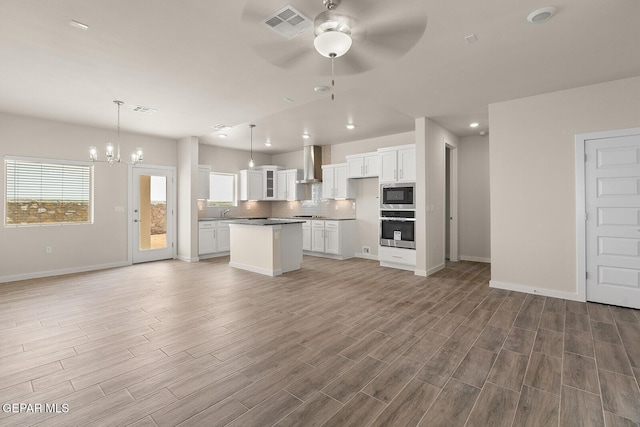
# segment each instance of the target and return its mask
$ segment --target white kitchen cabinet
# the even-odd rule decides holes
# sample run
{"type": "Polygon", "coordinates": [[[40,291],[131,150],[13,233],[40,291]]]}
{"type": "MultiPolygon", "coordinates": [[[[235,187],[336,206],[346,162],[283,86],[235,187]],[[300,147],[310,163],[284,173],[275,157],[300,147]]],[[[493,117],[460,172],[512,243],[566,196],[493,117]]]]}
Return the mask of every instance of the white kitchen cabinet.
{"type": "Polygon", "coordinates": [[[416,257],[416,251],[411,249],[399,248],[383,246],[378,246],[378,258],[380,262],[380,266],[400,269],[412,271],[415,271],[417,258],[416,257]]]}
{"type": "Polygon", "coordinates": [[[311,251],[312,234],[312,230],[311,221],[306,221],[302,224],[303,242],[303,250],[306,251],[311,251]]]}
{"type": "Polygon", "coordinates": [[[347,163],[342,164],[322,165],[323,179],[323,199],[350,199],[355,198],[355,186],[353,182],[348,179],[348,174],[347,163]]]}
{"type": "Polygon", "coordinates": [[[294,201],[302,199],[303,191],[302,185],[297,183],[297,181],[302,179],[303,171],[296,169],[288,169],[290,170],[277,171],[277,186],[277,200],[281,200],[294,201]]]}
{"type": "Polygon", "coordinates": [[[199,257],[204,259],[210,257],[226,255],[230,249],[230,233],[229,224],[222,221],[199,221],[199,239],[198,243],[199,249],[199,257]]]}
{"type": "Polygon", "coordinates": [[[216,252],[226,252],[230,251],[230,229],[229,224],[223,223],[221,221],[216,229],[216,252]]]}
{"type": "Polygon", "coordinates": [[[377,152],[372,153],[368,153],[346,156],[348,173],[348,178],[357,178],[378,177],[380,172],[380,157],[377,152]]]}
{"type": "Polygon", "coordinates": [[[325,221],[325,253],[333,254],[337,255],[341,255],[340,226],[340,221],[325,221]]]}
{"type": "Polygon", "coordinates": [[[380,160],[380,182],[414,182],[416,178],[416,170],[415,145],[405,145],[407,146],[390,147],[377,150],[380,160]]]}
{"type": "Polygon", "coordinates": [[[240,200],[244,201],[251,200],[261,200],[263,196],[263,171],[249,170],[240,170],[240,200]]]}
{"type": "MultiPolygon", "coordinates": [[[[355,224],[355,220],[313,220],[309,228],[310,244],[310,250],[303,247],[304,250],[309,251],[309,255],[323,256],[338,259],[346,259],[355,257],[355,237],[356,231],[355,224]]],[[[303,245],[304,247],[304,235],[305,227],[303,224],[303,245]]]]}
{"type": "Polygon", "coordinates": [[[277,172],[283,169],[282,167],[271,165],[264,165],[253,168],[254,170],[262,172],[263,178],[263,185],[262,189],[263,191],[262,196],[258,199],[263,200],[277,200],[277,172]]]}
{"type": "Polygon", "coordinates": [[[311,236],[311,251],[316,252],[325,252],[325,242],[324,221],[312,221],[311,236]]]}
{"type": "Polygon", "coordinates": [[[210,166],[206,165],[199,165],[198,168],[197,198],[205,200],[210,198],[210,175],[211,171],[210,166]]]}

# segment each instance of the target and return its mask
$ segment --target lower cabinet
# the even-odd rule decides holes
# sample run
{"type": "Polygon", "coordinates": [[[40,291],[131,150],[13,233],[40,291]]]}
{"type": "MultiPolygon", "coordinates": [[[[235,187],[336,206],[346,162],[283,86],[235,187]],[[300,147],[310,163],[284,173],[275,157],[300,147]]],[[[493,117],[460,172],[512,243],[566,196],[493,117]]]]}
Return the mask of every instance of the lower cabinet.
{"type": "Polygon", "coordinates": [[[303,244],[303,251],[311,251],[312,231],[311,225],[311,221],[306,221],[302,224],[303,244]]]}
{"type": "Polygon", "coordinates": [[[415,271],[416,267],[416,251],[411,249],[399,248],[383,246],[378,246],[378,258],[380,262],[380,266],[400,269],[412,271],[415,271]]]}
{"type": "Polygon", "coordinates": [[[221,221],[199,221],[199,258],[203,259],[226,255],[229,253],[230,247],[230,232],[229,225],[221,221]]]}
{"type": "Polygon", "coordinates": [[[307,251],[309,255],[323,256],[342,260],[355,257],[355,248],[356,226],[355,220],[312,220],[303,225],[303,250],[307,251]]]}

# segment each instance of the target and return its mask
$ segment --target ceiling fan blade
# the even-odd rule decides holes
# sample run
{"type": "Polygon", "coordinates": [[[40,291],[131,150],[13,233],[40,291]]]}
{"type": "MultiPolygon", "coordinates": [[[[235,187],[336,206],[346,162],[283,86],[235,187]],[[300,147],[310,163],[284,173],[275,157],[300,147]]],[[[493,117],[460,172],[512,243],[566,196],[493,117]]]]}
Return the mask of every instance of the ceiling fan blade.
{"type": "Polygon", "coordinates": [[[357,49],[354,48],[341,57],[335,60],[335,75],[351,75],[363,73],[375,67],[377,61],[373,60],[374,56],[363,53],[363,50],[357,49]]]}
{"type": "Polygon", "coordinates": [[[426,28],[426,22],[414,22],[410,24],[404,25],[400,28],[387,25],[378,27],[367,31],[359,40],[355,38],[354,43],[356,49],[376,55],[383,56],[387,58],[398,58],[402,56],[414,47],[422,37],[426,28]]]}
{"type": "Polygon", "coordinates": [[[315,53],[312,44],[304,43],[291,43],[291,41],[283,40],[285,41],[276,41],[254,44],[252,48],[254,52],[268,62],[280,68],[289,69],[293,69],[299,66],[311,56],[315,53]]]}

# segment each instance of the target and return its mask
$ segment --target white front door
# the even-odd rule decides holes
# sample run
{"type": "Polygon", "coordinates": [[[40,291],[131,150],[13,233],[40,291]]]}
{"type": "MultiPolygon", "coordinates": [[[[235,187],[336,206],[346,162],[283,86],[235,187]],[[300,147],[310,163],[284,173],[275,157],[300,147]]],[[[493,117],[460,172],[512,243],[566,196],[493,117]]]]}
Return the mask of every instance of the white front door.
{"type": "Polygon", "coordinates": [[[586,159],[585,163],[586,249],[586,292],[587,300],[597,302],[636,308],[640,308],[640,134],[594,139],[585,141],[586,159]]]}
{"type": "Polygon", "coordinates": [[[132,167],[132,196],[131,211],[132,225],[131,229],[132,251],[132,262],[137,263],[174,258],[175,216],[175,197],[174,168],[168,167],[136,167],[132,167]]]}

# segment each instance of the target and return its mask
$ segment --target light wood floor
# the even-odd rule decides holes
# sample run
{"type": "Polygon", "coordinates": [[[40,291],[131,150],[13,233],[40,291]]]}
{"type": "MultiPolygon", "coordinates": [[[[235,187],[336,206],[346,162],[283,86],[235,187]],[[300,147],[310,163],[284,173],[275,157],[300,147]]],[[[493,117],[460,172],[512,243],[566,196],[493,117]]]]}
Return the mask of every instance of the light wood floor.
{"type": "Polygon", "coordinates": [[[460,262],[427,279],[402,271],[380,268],[376,262],[358,259],[343,262],[305,256],[302,270],[272,278],[227,267],[228,257],[191,264],[169,261],[69,276],[0,284],[0,403],[68,404],[68,413],[8,413],[0,410],[1,425],[30,425],[241,426],[366,426],[453,426],[550,425],[554,426],[629,425],[640,424],[640,313],[636,310],[573,302],[488,288],[490,272],[487,264],[460,262]]]}

